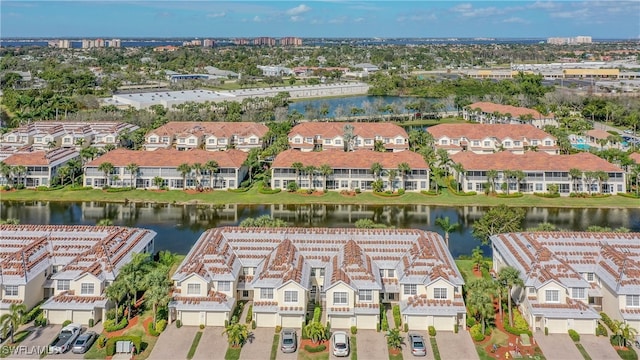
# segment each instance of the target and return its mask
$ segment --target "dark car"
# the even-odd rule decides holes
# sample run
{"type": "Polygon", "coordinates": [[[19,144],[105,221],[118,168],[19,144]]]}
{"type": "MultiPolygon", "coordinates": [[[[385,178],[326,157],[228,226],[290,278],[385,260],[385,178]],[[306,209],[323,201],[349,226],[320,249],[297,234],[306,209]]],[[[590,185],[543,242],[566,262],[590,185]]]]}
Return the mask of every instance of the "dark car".
{"type": "Polygon", "coordinates": [[[92,331],[89,331],[80,335],[76,340],[72,348],[72,352],[78,354],[82,354],[88,351],[91,347],[95,341],[97,337],[96,333],[92,331]]]}
{"type": "Polygon", "coordinates": [[[423,336],[416,334],[409,334],[409,342],[411,347],[411,351],[412,355],[417,356],[426,356],[426,349],[424,340],[423,336]]]}
{"type": "Polygon", "coordinates": [[[291,329],[283,329],[281,336],[282,336],[281,341],[281,351],[284,353],[294,353],[297,349],[297,334],[295,330],[291,329]]]}

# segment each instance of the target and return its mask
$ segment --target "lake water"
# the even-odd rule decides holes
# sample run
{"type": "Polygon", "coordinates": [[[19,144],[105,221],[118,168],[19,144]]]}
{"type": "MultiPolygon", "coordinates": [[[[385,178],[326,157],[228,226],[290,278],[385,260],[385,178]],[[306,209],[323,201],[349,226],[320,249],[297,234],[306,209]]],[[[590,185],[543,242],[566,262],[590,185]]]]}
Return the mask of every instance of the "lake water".
{"type": "MultiPolygon", "coordinates": [[[[472,223],[483,215],[486,208],[473,206],[463,207],[449,207],[422,205],[388,206],[366,205],[240,205],[230,204],[222,206],[209,205],[121,204],[94,202],[15,202],[1,201],[0,206],[0,219],[17,218],[23,224],[38,224],[93,225],[101,219],[109,218],[117,225],[150,228],[158,233],[155,245],[156,251],[165,250],[186,254],[203,231],[213,227],[238,225],[244,218],[268,215],[287,221],[290,225],[304,227],[352,227],[358,219],[368,219],[402,228],[415,228],[442,233],[435,223],[436,217],[447,216],[453,221],[461,224],[461,230],[450,234],[450,249],[454,257],[470,254],[473,248],[481,244],[471,236],[472,223]]],[[[640,231],[640,209],[606,209],[548,208],[529,208],[526,213],[525,228],[532,227],[542,222],[550,222],[563,229],[580,231],[591,225],[607,226],[614,228],[623,226],[635,231],[640,231]]],[[[491,248],[484,247],[485,254],[490,256],[491,248]]]]}
{"type": "Polygon", "coordinates": [[[334,98],[318,99],[313,99],[293,102],[288,105],[289,113],[296,111],[306,116],[308,112],[312,118],[321,118],[319,111],[323,106],[328,107],[329,113],[325,116],[328,118],[336,117],[336,111],[340,117],[351,115],[351,108],[358,108],[371,111],[365,115],[378,114],[382,114],[377,109],[387,105],[391,105],[395,107],[397,113],[408,113],[405,107],[408,104],[417,101],[417,98],[411,97],[383,96],[372,96],[363,95],[359,96],[351,96],[334,98]],[[335,109],[342,108],[343,113],[341,115],[339,110],[335,109]]]}

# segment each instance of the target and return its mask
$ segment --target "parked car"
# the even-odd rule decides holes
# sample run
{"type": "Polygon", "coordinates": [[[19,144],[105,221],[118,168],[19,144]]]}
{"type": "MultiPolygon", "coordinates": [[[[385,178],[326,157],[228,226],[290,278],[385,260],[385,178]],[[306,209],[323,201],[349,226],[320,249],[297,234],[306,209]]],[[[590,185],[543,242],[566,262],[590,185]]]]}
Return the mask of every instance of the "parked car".
{"type": "Polygon", "coordinates": [[[349,338],[346,332],[342,331],[336,331],[332,337],[332,343],[333,355],[339,357],[344,357],[349,356],[349,338]]]}
{"type": "Polygon", "coordinates": [[[297,349],[297,332],[293,329],[284,329],[281,334],[282,338],[281,339],[281,351],[284,353],[294,353],[297,349]]]}
{"type": "Polygon", "coordinates": [[[72,352],[78,354],[82,354],[88,351],[91,347],[95,341],[97,337],[96,333],[92,331],[87,331],[89,332],[79,335],[72,347],[72,352]]]}
{"type": "Polygon", "coordinates": [[[64,327],[60,332],[57,337],[53,340],[49,346],[49,354],[60,354],[64,353],[69,350],[76,339],[80,333],[81,329],[82,329],[81,324],[70,324],[64,327]]]}
{"type": "Polygon", "coordinates": [[[635,341],[634,343],[636,347],[636,348],[640,349],[640,335],[636,335],[635,341]]]}
{"type": "Polygon", "coordinates": [[[426,356],[426,348],[423,336],[416,334],[409,334],[408,337],[409,339],[409,343],[411,347],[411,352],[413,356],[426,356]]]}

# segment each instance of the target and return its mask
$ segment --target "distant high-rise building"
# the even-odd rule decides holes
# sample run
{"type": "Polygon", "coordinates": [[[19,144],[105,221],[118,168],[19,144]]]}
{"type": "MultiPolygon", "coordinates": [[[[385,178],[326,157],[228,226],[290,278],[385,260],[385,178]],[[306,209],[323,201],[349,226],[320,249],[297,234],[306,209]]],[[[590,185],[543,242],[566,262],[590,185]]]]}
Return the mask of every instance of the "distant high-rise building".
{"type": "Polygon", "coordinates": [[[261,46],[262,45],[271,46],[275,46],[276,45],[276,41],[274,38],[268,37],[258,37],[253,40],[253,45],[261,46]]]}
{"type": "Polygon", "coordinates": [[[121,40],[119,39],[112,39],[111,41],[110,39],[108,46],[111,47],[116,48],[120,48],[121,46],[121,40]]]}
{"type": "Polygon", "coordinates": [[[301,46],[302,44],[302,39],[297,37],[284,37],[280,39],[280,45],[283,46],[301,46]]]}
{"type": "Polygon", "coordinates": [[[592,43],[592,37],[590,36],[577,36],[575,37],[552,37],[547,39],[547,43],[550,44],[558,45],[577,44],[588,44],[592,43]]]}
{"type": "Polygon", "coordinates": [[[233,43],[236,45],[247,45],[249,44],[249,40],[241,38],[237,38],[233,40],[233,43]]]}
{"type": "Polygon", "coordinates": [[[184,41],[182,45],[185,46],[200,46],[202,45],[202,41],[198,39],[193,39],[195,40],[188,41],[184,41]]]}
{"type": "Polygon", "coordinates": [[[215,43],[215,41],[211,39],[204,39],[203,42],[203,47],[214,47],[215,43]]]}

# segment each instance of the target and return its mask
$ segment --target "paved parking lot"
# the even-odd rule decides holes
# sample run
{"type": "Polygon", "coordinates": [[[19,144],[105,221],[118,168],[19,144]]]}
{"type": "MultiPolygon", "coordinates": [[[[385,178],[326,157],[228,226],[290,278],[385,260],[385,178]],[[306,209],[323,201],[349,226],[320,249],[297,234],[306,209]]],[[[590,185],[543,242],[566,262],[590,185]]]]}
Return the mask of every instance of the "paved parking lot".
{"type": "Polygon", "coordinates": [[[551,334],[547,336],[540,332],[534,334],[536,342],[542,351],[547,360],[582,360],[583,358],[568,334],[551,334]]]}
{"type": "Polygon", "coordinates": [[[374,330],[361,330],[359,329],[356,335],[357,345],[357,351],[358,359],[366,359],[379,360],[388,359],[388,352],[387,350],[386,339],[383,332],[377,332],[374,330]]]}
{"type": "Polygon", "coordinates": [[[223,357],[228,345],[227,339],[226,335],[223,335],[224,327],[206,327],[204,331],[194,356],[193,360],[202,360],[223,357]]]}
{"type": "Polygon", "coordinates": [[[617,352],[614,350],[609,341],[608,337],[598,337],[594,335],[581,335],[580,342],[593,360],[599,360],[616,359],[618,356],[617,352]]]}
{"type": "Polygon", "coordinates": [[[62,328],[61,325],[50,325],[44,328],[40,327],[30,327],[33,331],[26,339],[22,341],[20,345],[26,347],[27,351],[23,353],[15,353],[8,357],[10,358],[38,358],[40,354],[33,354],[32,352],[38,349],[46,349],[48,346],[54,339],[62,328]]]}
{"type": "Polygon", "coordinates": [[[479,358],[469,332],[462,330],[457,333],[457,334],[451,331],[445,331],[437,332],[436,340],[441,357],[444,360],[473,359],[477,359],[479,358]]]}
{"type": "Polygon", "coordinates": [[[411,347],[410,342],[408,336],[410,334],[417,334],[423,336],[427,352],[426,357],[421,357],[421,359],[425,359],[432,360],[435,358],[434,357],[429,337],[427,331],[409,331],[409,333],[403,333],[405,340],[405,344],[403,347],[403,359],[410,359],[414,357],[411,351],[411,347]]]}
{"type": "Polygon", "coordinates": [[[271,351],[271,347],[273,342],[274,328],[257,328],[250,331],[253,335],[250,341],[245,344],[240,354],[240,360],[259,360],[269,358],[271,351]]]}
{"type": "MultiPolygon", "coordinates": [[[[192,343],[195,335],[199,328],[194,326],[184,326],[178,329],[173,322],[173,324],[167,326],[166,330],[160,335],[148,359],[157,360],[181,360],[186,358],[192,343]]],[[[199,346],[202,345],[202,338],[199,344],[199,346]]],[[[223,350],[226,351],[226,345],[223,350]]]]}

